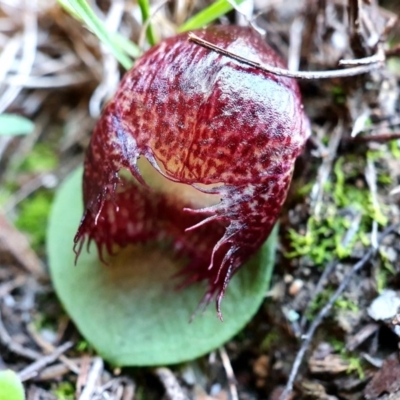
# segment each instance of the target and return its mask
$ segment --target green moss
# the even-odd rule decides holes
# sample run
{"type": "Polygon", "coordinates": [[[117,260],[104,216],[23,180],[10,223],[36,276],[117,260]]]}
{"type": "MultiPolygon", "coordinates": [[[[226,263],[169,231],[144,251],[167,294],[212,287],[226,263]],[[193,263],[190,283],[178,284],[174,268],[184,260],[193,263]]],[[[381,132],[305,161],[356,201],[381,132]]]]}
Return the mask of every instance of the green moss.
{"type": "Polygon", "coordinates": [[[336,353],[341,353],[346,351],[346,345],[344,341],[340,340],[335,337],[333,337],[328,339],[329,344],[331,345],[336,353]]]}
{"type": "Polygon", "coordinates": [[[352,300],[348,299],[343,296],[341,296],[335,301],[334,306],[336,309],[352,311],[353,312],[357,312],[360,310],[359,309],[358,305],[353,302],[352,300]]]}
{"type": "Polygon", "coordinates": [[[58,400],[73,400],[75,397],[75,389],[73,385],[69,382],[62,382],[57,385],[57,387],[52,390],[53,394],[57,397],[58,400]]]}
{"type": "MultiPolygon", "coordinates": [[[[30,174],[35,175],[55,169],[59,163],[57,155],[48,143],[38,143],[24,160],[21,165],[15,166],[10,166],[10,175],[12,178],[5,182],[0,189],[0,206],[8,201],[19,188],[18,180],[15,176],[30,174]]],[[[22,201],[19,207],[19,216],[16,222],[17,227],[31,235],[33,247],[37,250],[44,242],[44,234],[47,216],[52,197],[47,190],[40,190],[22,201]]]]}
{"type": "Polygon", "coordinates": [[[365,120],[364,125],[364,129],[372,128],[373,127],[373,123],[370,117],[369,117],[365,120]]]}
{"type": "Polygon", "coordinates": [[[298,232],[292,229],[288,231],[289,238],[291,243],[291,251],[286,253],[286,257],[291,258],[302,256],[307,256],[317,265],[325,263],[332,258],[332,254],[336,254],[340,258],[347,257],[351,252],[351,248],[354,241],[347,246],[343,246],[342,242],[350,223],[349,216],[344,216],[338,215],[335,208],[330,207],[326,212],[324,220],[313,217],[308,218],[306,233],[298,232]]]}
{"type": "Polygon", "coordinates": [[[308,195],[310,193],[313,186],[313,182],[309,182],[298,189],[298,194],[302,196],[308,195]]]}
{"type": "Polygon", "coordinates": [[[146,398],[146,394],[144,388],[142,386],[138,386],[140,387],[137,387],[135,395],[135,399],[140,400],[145,400],[146,398]]]}
{"type": "Polygon", "coordinates": [[[389,142],[389,148],[391,153],[394,158],[399,159],[400,159],[400,140],[393,140],[389,142]]]}
{"type": "Polygon", "coordinates": [[[396,276],[396,270],[392,263],[389,259],[385,251],[380,247],[379,254],[381,263],[379,263],[377,267],[373,270],[376,283],[378,293],[381,293],[387,286],[387,282],[390,276],[396,276]]]}
{"type": "Polygon", "coordinates": [[[316,315],[321,308],[328,302],[334,291],[330,288],[326,288],[325,290],[321,292],[316,296],[313,299],[309,304],[306,311],[305,315],[307,319],[309,321],[313,320],[316,315]]]}
{"type": "Polygon", "coordinates": [[[32,246],[35,250],[39,250],[45,243],[47,220],[53,198],[53,194],[46,190],[40,190],[20,203],[19,215],[15,222],[16,227],[29,234],[32,246]]]}
{"type": "MultiPolygon", "coordinates": [[[[328,287],[316,296],[314,298],[309,304],[305,314],[306,318],[310,321],[314,319],[317,314],[326,304],[334,293],[334,288],[328,287]]],[[[343,310],[347,311],[356,312],[360,311],[358,305],[351,300],[342,295],[334,302],[333,309],[337,311],[339,310],[343,311],[343,310]]]]}
{"type": "Polygon", "coordinates": [[[56,154],[48,144],[44,143],[38,143],[32,150],[21,165],[19,170],[32,173],[38,173],[52,170],[56,168],[58,164],[58,158],[56,154]]]}
{"type": "Polygon", "coordinates": [[[381,248],[380,247],[379,252],[380,258],[382,262],[383,267],[391,274],[394,276],[396,275],[396,270],[389,258],[386,252],[381,248]]]}
{"type": "Polygon", "coordinates": [[[341,105],[345,104],[346,100],[346,94],[344,90],[341,86],[334,86],[332,89],[331,94],[332,92],[333,99],[336,104],[341,105]]]}
{"type": "Polygon", "coordinates": [[[265,337],[260,346],[261,351],[266,352],[270,350],[275,344],[279,343],[280,337],[276,330],[271,330],[265,337]]]}
{"type": "Polygon", "coordinates": [[[363,360],[357,356],[349,355],[348,356],[344,355],[343,358],[350,363],[346,373],[350,374],[354,372],[356,373],[359,379],[361,379],[361,380],[365,378],[365,375],[362,364],[363,364],[363,360]]]}
{"type": "Polygon", "coordinates": [[[76,344],[75,348],[78,352],[87,353],[93,353],[94,351],[92,346],[86,340],[82,339],[76,344]]]}
{"type": "Polygon", "coordinates": [[[378,293],[382,293],[383,291],[387,286],[388,277],[388,273],[387,271],[383,269],[379,269],[376,274],[375,277],[376,282],[377,290],[378,293]]]}
{"type": "MultiPolygon", "coordinates": [[[[338,158],[333,168],[333,180],[325,183],[324,188],[324,199],[319,217],[310,216],[304,230],[299,232],[289,228],[288,235],[292,249],[285,255],[290,258],[306,256],[316,265],[324,264],[334,258],[344,259],[350,255],[355,244],[360,241],[363,245],[369,245],[368,235],[371,230],[372,222],[376,221],[381,227],[387,225],[386,209],[382,204],[374,202],[369,189],[363,180],[366,163],[351,156],[338,158]],[[358,215],[361,219],[359,228],[350,241],[344,245],[344,239],[354,219],[358,215]]],[[[377,160],[383,155],[379,152],[370,152],[369,157],[377,160]]],[[[388,181],[386,175],[379,175],[383,181],[388,181]]]]}
{"type": "Polygon", "coordinates": [[[354,372],[356,373],[359,379],[365,379],[365,374],[363,368],[363,361],[361,358],[346,350],[346,345],[343,341],[333,338],[327,341],[333,346],[335,352],[340,354],[343,360],[348,362],[349,366],[347,369],[347,373],[350,374],[354,372]]]}
{"type": "Polygon", "coordinates": [[[377,182],[383,185],[388,185],[392,184],[392,178],[389,173],[379,173],[377,177],[377,182]]]}
{"type": "Polygon", "coordinates": [[[48,329],[53,331],[56,332],[57,330],[57,325],[56,321],[53,320],[43,313],[38,313],[34,316],[33,321],[33,327],[34,325],[36,331],[40,331],[44,329],[48,329]]]}

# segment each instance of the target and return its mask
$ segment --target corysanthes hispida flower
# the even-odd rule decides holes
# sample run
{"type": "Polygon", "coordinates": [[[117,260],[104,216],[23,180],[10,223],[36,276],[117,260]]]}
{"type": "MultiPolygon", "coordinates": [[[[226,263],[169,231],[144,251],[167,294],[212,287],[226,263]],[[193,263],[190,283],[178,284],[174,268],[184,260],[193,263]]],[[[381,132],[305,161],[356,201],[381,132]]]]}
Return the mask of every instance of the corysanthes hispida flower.
{"type": "MultiPolygon", "coordinates": [[[[75,249],[78,255],[85,240],[96,242],[101,258],[104,250],[111,253],[114,247],[140,243],[169,241],[174,252],[191,260],[181,273],[182,285],[207,280],[208,289],[203,301],[207,303],[216,297],[218,313],[221,317],[220,304],[231,277],[267,238],[278,216],[288,190],[296,158],[300,153],[308,135],[307,120],[303,110],[300,93],[295,80],[271,74],[204,48],[188,40],[187,32],[163,41],[144,54],[124,77],[114,97],[107,105],[94,130],[85,160],[83,186],[85,210],[75,240],[75,249]]],[[[249,27],[218,26],[195,32],[199,37],[250,60],[283,68],[282,60],[264,41],[260,35],[249,27]]]]}

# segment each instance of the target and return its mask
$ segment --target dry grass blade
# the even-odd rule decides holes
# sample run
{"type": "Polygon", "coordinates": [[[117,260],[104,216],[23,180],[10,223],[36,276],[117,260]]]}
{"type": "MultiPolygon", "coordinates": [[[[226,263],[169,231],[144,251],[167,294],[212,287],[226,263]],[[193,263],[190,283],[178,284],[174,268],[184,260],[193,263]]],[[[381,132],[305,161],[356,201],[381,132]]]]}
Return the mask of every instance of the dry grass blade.
{"type": "Polygon", "coordinates": [[[45,275],[42,262],[31,248],[28,239],[7,221],[0,211],[0,249],[3,251],[9,252],[18,262],[21,265],[34,276],[40,279],[45,277],[45,275]]]}

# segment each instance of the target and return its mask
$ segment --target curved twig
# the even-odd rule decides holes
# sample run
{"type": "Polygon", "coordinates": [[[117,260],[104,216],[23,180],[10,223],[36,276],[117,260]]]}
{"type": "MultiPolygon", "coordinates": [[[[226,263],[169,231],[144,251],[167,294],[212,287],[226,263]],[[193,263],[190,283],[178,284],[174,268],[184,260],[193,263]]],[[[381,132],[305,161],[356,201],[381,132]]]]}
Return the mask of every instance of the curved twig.
{"type": "MultiPolygon", "coordinates": [[[[291,78],[311,80],[318,79],[338,78],[349,77],[371,72],[372,71],[382,67],[383,63],[382,57],[379,55],[369,60],[370,64],[362,64],[354,67],[339,70],[321,71],[291,71],[287,69],[272,66],[253,61],[224,49],[214,44],[199,37],[193,33],[188,33],[188,40],[196,43],[204,47],[231,58],[241,63],[249,65],[261,70],[277,75],[284,76],[291,78]]],[[[359,64],[362,59],[357,60],[359,64]]],[[[354,63],[357,61],[353,60],[351,61],[354,63]]]]}

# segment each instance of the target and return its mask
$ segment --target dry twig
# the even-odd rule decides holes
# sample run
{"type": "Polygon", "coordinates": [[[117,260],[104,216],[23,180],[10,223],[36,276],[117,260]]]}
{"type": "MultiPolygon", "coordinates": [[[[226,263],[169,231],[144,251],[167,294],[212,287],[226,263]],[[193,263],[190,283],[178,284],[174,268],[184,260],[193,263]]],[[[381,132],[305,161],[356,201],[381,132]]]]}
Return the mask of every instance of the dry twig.
{"type": "Polygon", "coordinates": [[[400,132],[394,132],[392,133],[386,133],[371,135],[361,136],[359,135],[353,138],[344,138],[343,140],[350,142],[367,143],[371,142],[382,143],[388,142],[392,140],[396,140],[400,139],[400,132]]]}
{"type": "MultiPolygon", "coordinates": [[[[52,353],[56,351],[56,349],[54,346],[43,339],[34,328],[33,324],[29,324],[28,327],[28,331],[37,344],[40,346],[45,353],[52,353]]],[[[68,369],[76,374],[79,374],[80,370],[80,368],[72,361],[64,355],[60,355],[59,359],[68,369]]]]}
{"type": "Polygon", "coordinates": [[[31,379],[39,374],[42,369],[53,362],[60,357],[60,355],[69,349],[73,346],[73,342],[66,342],[55,350],[54,352],[46,356],[41,357],[36,361],[18,373],[21,380],[24,381],[31,379]]]}
{"type": "Polygon", "coordinates": [[[87,378],[86,384],[78,400],[90,400],[96,389],[96,386],[99,382],[102,373],[104,368],[103,360],[99,357],[96,357],[93,361],[93,363],[87,378]]]}
{"type": "Polygon", "coordinates": [[[168,399],[173,400],[188,400],[188,397],[180,385],[177,379],[170,369],[166,368],[155,368],[155,373],[158,377],[162,383],[166,391],[166,395],[168,399]]]}
{"type": "Polygon", "coordinates": [[[237,54],[233,53],[199,37],[193,33],[188,33],[188,40],[192,41],[204,47],[242,63],[273,74],[291,78],[312,80],[334,78],[342,78],[349,77],[371,72],[372,71],[382,67],[384,60],[380,59],[379,55],[376,56],[379,61],[368,64],[363,63],[362,59],[357,60],[361,65],[341,70],[321,71],[299,71],[297,72],[282,68],[272,66],[250,60],[237,54]]]}
{"type": "Polygon", "coordinates": [[[28,239],[7,221],[0,211],[0,249],[7,251],[18,261],[18,263],[34,276],[38,278],[44,278],[46,275],[42,266],[42,263],[36,254],[31,248],[28,239]]]}
{"type": "Polygon", "coordinates": [[[0,341],[12,352],[19,355],[32,360],[39,360],[42,356],[41,354],[33,350],[24,347],[17,342],[12,339],[5,328],[0,314],[0,341]]]}
{"type": "Polygon", "coordinates": [[[220,350],[219,351],[220,355],[225,372],[227,376],[229,388],[231,396],[231,400],[239,400],[238,392],[237,389],[236,384],[236,380],[232,366],[228,355],[224,347],[223,346],[218,349],[220,350]]]}

